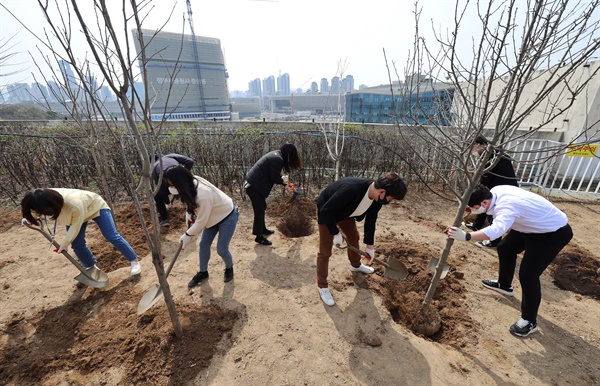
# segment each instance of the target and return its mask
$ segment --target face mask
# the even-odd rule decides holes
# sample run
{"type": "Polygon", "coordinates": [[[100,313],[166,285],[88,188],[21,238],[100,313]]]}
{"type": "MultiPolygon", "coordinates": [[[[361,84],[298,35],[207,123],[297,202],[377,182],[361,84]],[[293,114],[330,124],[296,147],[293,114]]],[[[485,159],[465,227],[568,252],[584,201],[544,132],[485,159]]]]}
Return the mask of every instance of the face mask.
{"type": "Polygon", "coordinates": [[[472,156],[476,158],[480,156],[478,152],[476,151],[472,151],[471,153],[471,157],[472,156]]]}
{"type": "Polygon", "coordinates": [[[390,203],[391,202],[387,200],[385,196],[384,197],[383,199],[379,199],[378,197],[377,202],[378,203],[382,205],[386,205],[390,203]]]}
{"type": "Polygon", "coordinates": [[[485,206],[482,203],[478,209],[475,209],[471,208],[471,214],[481,214],[486,212],[485,206]]]}
{"type": "Polygon", "coordinates": [[[169,192],[173,195],[178,195],[179,193],[177,189],[173,186],[169,186],[168,191],[169,189],[169,192]]]}

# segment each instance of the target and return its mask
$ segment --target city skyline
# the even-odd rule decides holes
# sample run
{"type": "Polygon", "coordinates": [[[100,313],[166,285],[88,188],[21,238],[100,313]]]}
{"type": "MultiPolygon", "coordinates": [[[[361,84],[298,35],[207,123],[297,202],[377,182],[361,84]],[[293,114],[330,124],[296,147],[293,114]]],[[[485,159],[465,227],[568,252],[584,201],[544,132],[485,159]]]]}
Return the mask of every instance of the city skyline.
{"type": "MultiPolygon", "coordinates": [[[[330,79],[339,74],[339,65],[346,63],[345,74],[353,74],[358,83],[374,86],[389,82],[389,75],[383,53],[384,48],[389,62],[404,63],[411,48],[414,31],[414,4],[389,0],[375,0],[367,7],[337,0],[327,2],[290,0],[257,1],[243,0],[215,0],[203,2],[191,0],[195,22],[196,35],[219,39],[223,48],[228,75],[229,90],[247,90],[248,81],[258,78],[263,79],[268,75],[291,74],[290,88],[307,90],[315,81],[318,85],[322,78],[330,79]],[[341,24],[334,20],[345,20],[341,24]]],[[[12,61],[23,72],[2,78],[0,86],[15,82],[34,83],[31,73],[39,72],[31,57],[44,67],[36,47],[43,47],[7,10],[22,20],[31,31],[41,36],[46,25],[36,2],[32,0],[5,0],[0,8],[0,29],[2,39],[13,37],[17,54],[12,61]]],[[[185,1],[178,0],[173,2],[154,2],[152,14],[145,19],[143,28],[161,28],[173,5],[173,15],[163,28],[166,32],[189,33],[185,1]]],[[[422,0],[423,18],[431,18],[438,25],[452,13],[454,5],[441,0],[422,0]]],[[[80,57],[89,59],[81,34],[74,33],[72,43],[80,57]]],[[[93,16],[87,4],[80,4],[85,17],[93,21],[93,16]]],[[[1,70],[5,75],[16,68],[6,67],[1,70]]],[[[116,24],[117,31],[123,31],[122,25],[116,24]]],[[[431,33],[423,31],[424,36],[431,37],[431,33]]]]}

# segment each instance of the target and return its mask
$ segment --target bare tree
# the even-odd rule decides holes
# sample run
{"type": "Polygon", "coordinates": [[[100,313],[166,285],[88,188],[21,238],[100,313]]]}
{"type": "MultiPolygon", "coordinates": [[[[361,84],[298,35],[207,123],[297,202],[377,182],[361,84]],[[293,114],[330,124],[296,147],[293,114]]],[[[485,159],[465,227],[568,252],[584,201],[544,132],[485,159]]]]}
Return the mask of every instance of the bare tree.
{"type": "MultiPolygon", "coordinates": [[[[405,69],[406,84],[396,103],[398,124],[405,148],[412,154],[413,170],[420,170],[422,174],[432,173],[441,178],[451,197],[460,202],[452,226],[460,226],[470,195],[483,174],[493,168],[502,157],[513,152],[526,140],[533,137],[568,111],[593,77],[598,75],[600,65],[591,71],[583,71],[584,65],[600,50],[598,7],[599,1],[574,1],[558,0],[477,2],[466,0],[456,2],[452,26],[445,32],[434,29],[435,40],[427,42],[420,30],[421,7],[415,3],[415,35],[413,51],[409,55],[405,69]],[[478,135],[485,135],[491,143],[479,159],[470,158],[470,149],[478,135]],[[471,41],[471,51],[464,49],[464,41],[471,41]],[[453,94],[453,102],[449,106],[447,98],[449,92],[453,94]],[[445,118],[451,118],[452,124],[444,124],[445,118]],[[424,151],[433,148],[435,152],[424,151]]],[[[420,319],[415,328],[429,335],[438,331],[439,323],[431,313],[430,306],[453,243],[449,237],[423,302],[420,319]]],[[[592,122],[571,143],[582,137],[588,138],[598,133],[590,133],[592,122]]],[[[564,150],[567,144],[550,152],[550,157],[564,150]]],[[[398,76],[395,64],[393,73],[398,76]]]]}
{"type": "MultiPolygon", "coordinates": [[[[121,14],[115,18],[114,4],[109,5],[106,0],[93,0],[94,17],[86,20],[80,3],[75,0],[67,0],[63,3],[38,0],[38,4],[44,15],[48,28],[43,36],[36,36],[44,47],[51,53],[51,58],[46,58],[47,65],[61,61],[69,63],[74,72],[76,83],[63,70],[53,79],[62,80],[61,95],[55,95],[69,110],[77,125],[87,139],[86,147],[92,152],[98,173],[105,176],[111,171],[104,169],[103,159],[108,156],[105,149],[96,149],[95,144],[99,135],[111,134],[119,145],[119,151],[130,182],[131,194],[140,218],[141,224],[152,253],[152,258],[174,328],[176,336],[181,337],[183,333],[166,277],[161,255],[160,228],[153,199],[155,191],[151,177],[151,170],[154,154],[161,154],[158,137],[162,126],[151,121],[149,90],[145,74],[147,59],[145,49],[148,43],[141,32],[142,23],[152,9],[152,0],[131,0],[122,2],[121,14]],[[120,131],[98,94],[98,85],[92,79],[91,65],[100,73],[101,84],[109,87],[116,96],[122,113],[127,136],[133,140],[142,170],[133,170],[127,161],[120,131]],[[85,39],[90,58],[79,59],[72,44],[74,33],[82,33],[85,39]],[[143,200],[148,203],[153,231],[148,230],[142,208],[143,200]],[[138,63],[142,79],[145,83],[145,95],[140,95],[132,85],[140,78],[138,63]],[[141,49],[138,55],[132,55],[132,38],[128,33],[133,30],[133,39],[138,39],[141,49]],[[116,24],[117,20],[123,24],[122,31],[116,24]]],[[[109,190],[104,177],[104,189],[109,190]]],[[[165,24],[172,16],[166,15],[165,24]]]]}
{"type": "Polygon", "coordinates": [[[339,61],[336,75],[340,80],[340,88],[335,96],[329,92],[323,111],[323,122],[318,122],[319,130],[323,133],[329,157],[334,161],[334,180],[340,179],[340,159],[344,151],[345,137],[344,112],[345,106],[345,91],[342,86],[341,82],[344,77],[345,70],[347,69],[347,63],[339,61]],[[328,103],[331,96],[337,97],[335,101],[337,105],[334,116],[332,121],[327,117],[328,103]]]}

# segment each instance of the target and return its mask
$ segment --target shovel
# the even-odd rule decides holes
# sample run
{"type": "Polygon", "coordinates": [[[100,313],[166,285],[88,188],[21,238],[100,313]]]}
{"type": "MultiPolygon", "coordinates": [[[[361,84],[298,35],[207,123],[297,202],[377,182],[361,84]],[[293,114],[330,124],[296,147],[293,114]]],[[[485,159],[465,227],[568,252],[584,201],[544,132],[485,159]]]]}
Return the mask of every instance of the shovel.
{"type": "MultiPolygon", "coordinates": [[[[81,273],[74,278],[76,280],[85,285],[95,288],[102,288],[108,286],[108,275],[95,266],[88,269],[83,268],[80,263],[71,256],[67,251],[63,250],[62,253],[81,273]]],[[[22,223],[29,228],[39,232],[43,235],[57,248],[61,247],[50,235],[41,228],[35,227],[27,223],[22,223]]]]}
{"type": "MultiPolygon", "coordinates": [[[[163,292],[160,284],[154,284],[143,296],[138,304],[137,312],[138,316],[144,313],[163,297],[163,292]]],[[[171,261],[165,273],[167,278],[168,277],[174,264],[178,257],[182,249],[183,242],[181,242],[177,251],[175,255],[171,261]]]]}
{"type": "MultiPolygon", "coordinates": [[[[434,257],[432,257],[429,263],[428,268],[430,270],[435,272],[437,267],[439,263],[439,259],[434,257]]],[[[450,268],[450,266],[446,263],[442,269],[442,273],[440,277],[441,279],[445,278],[450,268]]]]}
{"type": "MultiPolygon", "coordinates": [[[[387,257],[389,261],[385,262],[377,258],[373,258],[372,260],[379,264],[383,265],[386,269],[384,271],[384,276],[397,280],[401,280],[405,279],[408,275],[408,270],[406,266],[401,262],[394,258],[387,257]]],[[[347,243],[345,247],[336,246],[341,249],[346,249],[348,248],[370,259],[370,255],[367,253],[347,243]]]]}

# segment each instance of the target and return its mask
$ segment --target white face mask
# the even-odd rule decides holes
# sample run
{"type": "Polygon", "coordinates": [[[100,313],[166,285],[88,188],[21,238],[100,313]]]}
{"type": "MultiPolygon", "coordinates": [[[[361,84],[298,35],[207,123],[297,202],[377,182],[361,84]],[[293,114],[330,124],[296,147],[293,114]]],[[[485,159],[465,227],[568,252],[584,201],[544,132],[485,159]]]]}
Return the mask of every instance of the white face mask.
{"type": "Polygon", "coordinates": [[[486,209],[484,205],[482,203],[478,209],[471,208],[471,214],[479,214],[486,213],[486,209]]]}
{"type": "Polygon", "coordinates": [[[472,156],[476,158],[480,156],[481,155],[477,152],[479,151],[473,151],[471,152],[471,156],[472,156]]]}
{"type": "Polygon", "coordinates": [[[173,195],[178,195],[179,193],[177,189],[173,186],[169,186],[168,191],[169,189],[169,192],[173,195]]]}

